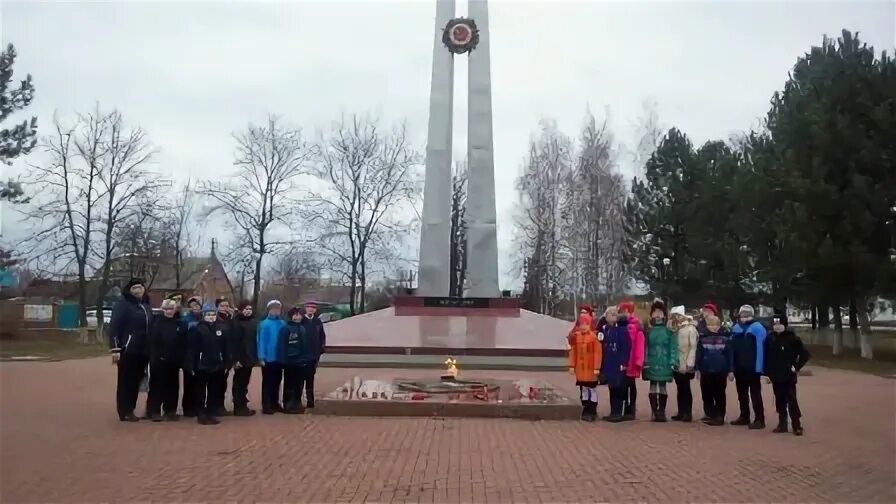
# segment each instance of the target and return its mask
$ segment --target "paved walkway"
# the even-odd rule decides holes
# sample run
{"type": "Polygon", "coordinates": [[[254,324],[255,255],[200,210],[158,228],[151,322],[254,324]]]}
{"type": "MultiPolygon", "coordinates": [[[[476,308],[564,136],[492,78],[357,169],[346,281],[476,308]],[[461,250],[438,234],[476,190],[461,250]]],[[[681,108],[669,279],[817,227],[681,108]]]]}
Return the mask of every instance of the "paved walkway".
{"type": "MultiPolygon", "coordinates": [[[[615,501],[695,502],[894,502],[894,396],[896,381],[861,374],[821,369],[801,380],[801,399],[805,415],[806,437],[688,424],[537,422],[497,419],[397,419],[276,416],[226,419],[217,427],[202,427],[193,422],[121,424],[113,409],[114,370],[106,358],[55,363],[0,363],[0,493],[1,502],[189,501],[194,502],[572,502],[615,501]]],[[[355,373],[381,377],[389,371],[323,368],[319,373],[319,395],[331,390],[355,373]]],[[[570,378],[563,373],[537,373],[568,390],[570,378]]],[[[508,376],[509,372],[469,371],[466,376],[508,376]]],[[[255,372],[252,396],[258,398],[259,374],[255,372]]],[[[601,390],[601,413],[606,411],[606,391],[601,390]]],[[[766,405],[773,405],[770,388],[765,386],[766,405]]],[[[401,375],[420,375],[423,371],[403,371],[401,375]]],[[[734,403],[734,388],[729,386],[729,402],[734,403]]]]}

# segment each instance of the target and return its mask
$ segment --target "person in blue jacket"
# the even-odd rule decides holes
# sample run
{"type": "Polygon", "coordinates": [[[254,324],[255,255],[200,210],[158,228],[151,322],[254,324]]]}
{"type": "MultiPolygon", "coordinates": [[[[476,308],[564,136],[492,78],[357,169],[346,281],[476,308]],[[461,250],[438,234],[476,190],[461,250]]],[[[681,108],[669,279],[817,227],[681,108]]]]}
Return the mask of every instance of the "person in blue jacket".
{"type": "Polygon", "coordinates": [[[702,420],[705,424],[713,426],[723,426],[726,412],[726,378],[733,381],[733,350],[729,335],[722,330],[720,318],[713,314],[705,316],[706,332],[700,335],[697,346],[695,365],[703,401],[705,415],[702,420]]]}
{"type": "Polygon", "coordinates": [[[761,376],[764,370],[764,351],[767,332],[764,326],[754,319],[754,308],[749,305],[742,305],[738,311],[738,321],[732,328],[733,366],[736,387],[740,409],[740,416],[730,423],[734,425],[748,425],[751,430],[765,429],[764,407],[761,392],[761,376]],[[755,417],[751,424],[750,420],[750,404],[751,400],[755,417]]]}
{"type": "Polygon", "coordinates": [[[627,324],[619,324],[619,315],[616,307],[608,307],[603,317],[604,323],[598,326],[598,339],[602,341],[603,346],[601,376],[601,382],[608,384],[610,399],[610,414],[602,419],[614,423],[623,422],[623,410],[627,397],[626,367],[629,361],[631,344],[628,332],[627,324]]]}
{"type": "Polygon", "coordinates": [[[267,305],[267,317],[258,324],[257,335],[256,339],[259,364],[262,368],[262,413],[268,415],[284,411],[280,401],[280,389],[283,378],[283,370],[278,353],[278,342],[280,331],[285,325],[281,317],[282,304],[277,300],[272,300],[267,305]]]}

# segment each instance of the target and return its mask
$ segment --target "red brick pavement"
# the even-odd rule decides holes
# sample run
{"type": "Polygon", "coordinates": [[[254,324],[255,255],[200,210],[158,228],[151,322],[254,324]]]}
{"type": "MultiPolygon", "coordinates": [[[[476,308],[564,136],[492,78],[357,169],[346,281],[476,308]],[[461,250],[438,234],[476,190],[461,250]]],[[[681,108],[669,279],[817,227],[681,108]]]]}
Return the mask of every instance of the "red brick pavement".
{"type": "MultiPolygon", "coordinates": [[[[806,436],[799,438],[731,427],[713,428],[697,424],[654,424],[644,421],[623,424],[474,419],[349,418],[276,415],[272,417],[226,418],[220,426],[204,427],[192,422],[122,424],[114,415],[114,371],[106,358],[55,363],[5,363],[0,366],[0,422],[2,449],[0,480],[2,502],[198,501],[217,502],[589,502],[598,501],[703,502],[894,502],[894,381],[861,374],[821,369],[801,380],[801,399],[805,413],[806,436]]],[[[385,370],[324,369],[319,370],[319,396],[354,374],[383,375],[385,370]]],[[[570,378],[561,373],[538,374],[569,390],[570,378]]],[[[466,376],[505,376],[513,373],[470,372],[466,376]]],[[[258,398],[259,374],[255,372],[252,397],[258,398]]],[[[766,405],[773,407],[770,387],[764,386],[766,405]]],[[[601,390],[601,412],[607,411],[606,390],[601,390]]],[[[735,402],[734,388],[729,386],[729,405],[735,402]]],[[[642,390],[641,409],[646,410],[646,390],[642,390]]],[[[419,371],[395,371],[407,375],[420,375],[419,371]]]]}

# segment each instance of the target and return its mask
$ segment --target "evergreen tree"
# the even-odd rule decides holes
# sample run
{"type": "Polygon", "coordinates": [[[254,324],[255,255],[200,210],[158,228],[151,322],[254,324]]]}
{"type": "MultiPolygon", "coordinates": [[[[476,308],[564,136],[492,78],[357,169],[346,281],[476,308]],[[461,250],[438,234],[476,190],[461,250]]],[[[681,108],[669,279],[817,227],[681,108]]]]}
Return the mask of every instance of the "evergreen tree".
{"type": "Polygon", "coordinates": [[[25,108],[31,103],[34,93],[34,88],[30,74],[15,87],[13,85],[13,67],[17,54],[13,45],[9,44],[6,49],[0,53],[0,125],[4,126],[0,130],[0,162],[9,164],[11,160],[21,155],[27,154],[36,146],[37,136],[37,118],[33,117],[15,125],[10,129],[5,127],[5,122],[10,115],[25,108]]]}

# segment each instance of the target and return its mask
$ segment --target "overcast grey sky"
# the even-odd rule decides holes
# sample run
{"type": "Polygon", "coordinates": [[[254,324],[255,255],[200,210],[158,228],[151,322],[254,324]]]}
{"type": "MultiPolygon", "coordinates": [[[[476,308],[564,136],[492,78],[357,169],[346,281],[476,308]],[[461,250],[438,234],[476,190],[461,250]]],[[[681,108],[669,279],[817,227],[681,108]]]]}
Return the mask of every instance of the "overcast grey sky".
{"type": "MultiPolygon", "coordinates": [[[[425,141],[434,9],[434,0],[278,2],[27,2],[2,1],[2,44],[14,43],[19,53],[15,71],[34,75],[37,95],[29,111],[47,132],[55,109],[65,114],[89,109],[95,101],[121,110],[130,123],[142,125],[162,150],[158,168],[179,176],[218,177],[232,169],[232,132],[273,112],[313,133],[344,112],[374,112],[388,122],[406,120],[421,151],[425,141]]],[[[490,5],[496,179],[503,270],[508,263],[513,185],[530,136],[542,116],[556,117],[561,128],[574,136],[588,104],[598,115],[608,106],[619,141],[635,144],[634,124],[646,99],[656,100],[662,125],[681,128],[698,143],[752,127],[767,110],[768,97],[782,86],[795,59],[826,34],[837,36],[843,27],[861,32],[861,38],[879,49],[894,47],[894,2],[734,2],[720,0],[708,2],[492,1],[490,5]]],[[[466,69],[464,61],[456,70],[456,119],[466,117],[466,69]]],[[[466,128],[460,123],[455,128],[457,158],[465,152],[466,128]]],[[[8,210],[2,217],[7,236],[17,224],[8,210]]],[[[459,1],[458,14],[466,13],[466,2],[459,1]]]]}

